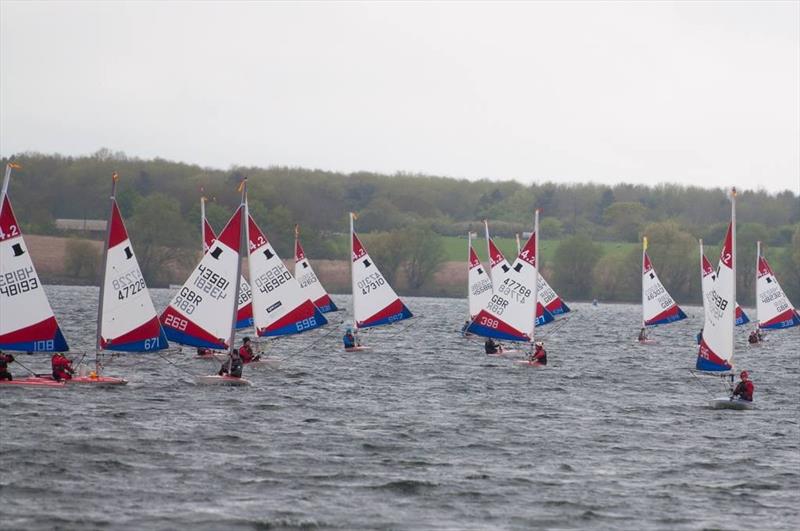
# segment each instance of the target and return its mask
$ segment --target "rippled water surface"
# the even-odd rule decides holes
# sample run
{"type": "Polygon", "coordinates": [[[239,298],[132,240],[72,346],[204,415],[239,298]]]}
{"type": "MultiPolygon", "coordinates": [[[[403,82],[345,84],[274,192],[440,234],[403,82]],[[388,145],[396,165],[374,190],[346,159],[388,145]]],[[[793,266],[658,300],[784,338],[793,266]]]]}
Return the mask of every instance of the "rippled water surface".
{"type": "MultiPolygon", "coordinates": [[[[216,370],[216,365],[192,359],[190,350],[171,349],[163,355],[129,355],[108,360],[106,374],[126,377],[131,384],[119,389],[0,389],[0,528],[257,529],[289,528],[394,529],[600,528],[607,529],[797,529],[800,525],[800,330],[771,333],[762,348],[748,349],[742,329],[736,361],[755,378],[757,411],[715,411],[706,407],[708,397],[725,395],[718,379],[691,375],[702,309],[688,308],[690,319],[654,331],[659,344],[644,347],[635,342],[640,315],[638,306],[574,304],[578,311],[560,328],[543,327],[551,365],[533,370],[482,355],[482,345],[458,337],[467,303],[463,300],[411,298],[406,302],[418,319],[363,334],[373,351],[346,355],[339,347],[343,325],[291,339],[261,344],[261,349],[284,360],[280,370],[245,369],[253,388],[222,388],[194,386],[192,377],[216,370]]],[[[75,357],[94,343],[97,289],[50,286],[49,295],[75,357]]],[[[49,358],[21,355],[20,361],[35,370],[47,370],[49,358]]],[[[157,308],[165,307],[170,292],[153,289],[157,308]]],[[[345,308],[348,298],[340,296],[335,301],[345,308]]]]}

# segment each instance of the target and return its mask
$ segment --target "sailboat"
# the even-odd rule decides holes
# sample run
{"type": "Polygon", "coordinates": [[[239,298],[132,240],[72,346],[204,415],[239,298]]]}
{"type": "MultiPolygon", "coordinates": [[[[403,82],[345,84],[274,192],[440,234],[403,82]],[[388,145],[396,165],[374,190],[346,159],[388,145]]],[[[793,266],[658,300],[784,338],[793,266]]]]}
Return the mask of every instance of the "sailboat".
{"type": "Polygon", "coordinates": [[[659,279],[647,253],[648,241],[644,236],[643,241],[642,266],[642,308],[643,312],[642,327],[639,338],[639,342],[645,344],[654,342],[646,336],[646,328],[666,324],[685,319],[686,315],[670,295],[659,279]]]}
{"type": "MultiPolygon", "coordinates": [[[[731,221],[727,231],[722,248],[716,277],[711,290],[705,297],[708,311],[705,312],[704,330],[698,351],[696,366],[698,370],[709,372],[724,373],[732,370],[735,345],[736,269],[736,211],[735,207],[736,193],[735,187],[731,193],[731,221]]],[[[754,406],[752,402],[725,397],[711,400],[711,407],[718,408],[750,409],[754,406]]]]}
{"type": "Polygon", "coordinates": [[[261,337],[279,337],[307,332],[327,324],[327,320],[319,309],[302,289],[297,281],[290,273],[264,233],[249,214],[246,200],[247,223],[248,259],[250,280],[253,287],[253,306],[254,324],[257,335],[261,337]]]}
{"type": "Polygon", "coordinates": [[[304,252],[299,239],[299,225],[295,225],[295,268],[294,275],[302,291],[309,297],[322,313],[335,312],[339,310],[317,277],[309,261],[304,252]]]}
{"type": "Polygon", "coordinates": [[[166,349],[169,345],[155,309],[137,260],[116,200],[116,189],[119,176],[115,171],[112,176],[112,187],[104,250],[98,309],[95,362],[95,369],[90,375],[74,377],[68,382],[107,386],[124,385],[128,383],[125,379],[101,375],[100,353],[104,351],[127,352],[148,352],[166,349]]]}
{"type": "MultiPolygon", "coordinates": [[[[708,310],[707,297],[713,288],[717,273],[712,267],[704,253],[703,240],[699,239],[700,253],[701,277],[701,283],[704,311],[704,315],[708,310]]],[[[736,307],[736,326],[740,326],[750,322],[749,318],[737,302],[736,307]]]]}
{"type": "MultiPolygon", "coordinates": [[[[538,293],[540,304],[546,309],[555,317],[571,312],[571,310],[545,279],[543,274],[539,273],[538,293]]],[[[520,235],[516,233],[516,238],[517,252],[520,253],[520,235]]],[[[546,324],[552,321],[547,321],[542,324],[546,324]]]]}
{"type": "MultiPolygon", "coordinates": [[[[488,255],[490,259],[492,283],[495,294],[501,285],[503,285],[509,273],[511,267],[506,259],[489,234],[488,221],[484,220],[486,240],[487,240],[488,255]]],[[[543,304],[539,298],[536,307],[536,325],[541,326],[554,321],[554,315],[543,304]]],[[[537,275],[537,285],[542,287],[541,280],[541,275],[537,275]]],[[[554,295],[556,293],[551,290],[554,295]]]]}
{"type": "Polygon", "coordinates": [[[472,232],[468,232],[468,290],[469,320],[475,317],[486,304],[491,297],[493,292],[492,281],[484,267],[481,263],[472,244],[472,232]]]}
{"type": "MultiPolygon", "coordinates": [[[[12,169],[20,169],[17,163],[7,163],[0,195],[0,350],[7,351],[36,352],[63,352],[69,349],[46,295],[27,248],[19,225],[14,214],[8,194],[8,190],[12,169]]],[[[34,376],[26,378],[18,378],[12,381],[0,380],[0,385],[7,386],[42,387],[63,387],[64,383],[34,376]]]]}
{"type": "Polygon", "coordinates": [[[474,318],[467,329],[471,333],[490,338],[518,342],[526,342],[533,345],[536,324],[535,311],[539,303],[537,286],[538,274],[537,262],[538,248],[538,209],[534,216],[534,230],[512,265],[509,266],[507,271],[503,270],[502,280],[495,280],[494,275],[495,289],[490,299],[474,318]]]}
{"type": "MultiPolygon", "coordinates": [[[[355,214],[350,212],[351,267],[353,323],[354,333],[361,329],[388,325],[414,316],[410,311],[383,276],[355,232],[354,227],[355,214]]],[[[344,349],[349,352],[365,350],[369,347],[360,345],[344,349]]]]}
{"type": "Polygon", "coordinates": [[[785,294],[766,259],[763,255],[760,240],[757,244],[756,296],[758,323],[759,329],[769,329],[774,330],[788,328],[800,325],[800,315],[785,294]]]}
{"type": "MultiPolygon", "coordinates": [[[[245,230],[246,181],[242,181],[242,202],[229,221],[161,315],[161,323],[169,340],[185,345],[202,348],[232,351],[234,347],[241,276],[241,247],[245,230]]],[[[218,385],[248,386],[252,383],[244,378],[232,377],[228,375],[199,376],[196,381],[201,384],[218,385]]]]}
{"type": "MultiPolygon", "coordinates": [[[[240,280],[240,289],[237,308],[237,321],[236,325],[237,329],[250,328],[253,324],[252,295],[251,287],[243,277],[240,280]]],[[[207,219],[205,213],[205,206],[206,198],[201,195],[201,228],[203,236],[203,251],[205,254],[216,239],[216,234],[207,219]]]]}

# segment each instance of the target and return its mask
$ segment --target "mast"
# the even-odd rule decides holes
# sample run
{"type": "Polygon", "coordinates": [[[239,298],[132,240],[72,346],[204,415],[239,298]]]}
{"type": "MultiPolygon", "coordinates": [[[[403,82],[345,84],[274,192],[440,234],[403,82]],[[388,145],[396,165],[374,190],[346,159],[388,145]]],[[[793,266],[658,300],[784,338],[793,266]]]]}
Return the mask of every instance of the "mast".
{"type": "MultiPolygon", "coordinates": [[[[756,313],[758,313],[759,300],[758,289],[758,284],[759,272],[761,253],[761,243],[760,239],[757,243],[757,248],[755,270],[755,280],[754,284],[755,288],[755,297],[754,301],[756,306],[756,313]]],[[[756,316],[757,329],[760,329],[761,315],[756,316]]]]}
{"type": "Polygon", "coordinates": [[[242,218],[240,216],[240,242],[238,251],[237,268],[235,285],[233,311],[231,317],[231,325],[229,345],[229,353],[231,353],[235,345],[235,338],[238,307],[238,301],[241,285],[242,263],[242,241],[246,246],[249,257],[249,212],[247,200],[247,178],[245,177],[240,186],[242,196],[240,208],[243,208],[242,218]]]}
{"type": "Polygon", "coordinates": [[[2,189],[0,189],[0,211],[2,211],[2,205],[3,207],[5,197],[6,197],[10,181],[11,171],[13,167],[20,167],[13,163],[10,162],[6,164],[5,173],[2,186],[2,189]]]}
{"type": "Polygon", "coordinates": [[[531,344],[533,347],[534,341],[536,324],[537,320],[538,306],[538,287],[540,262],[539,251],[539,242],[540,238],[539,229],[539,209],[536,209],[534,216],[534,232],[535,236],[534,245],[535,267],[533,293],[533,315],[534,325],[531,332],[531,344]]]}
{"type": "Polygon", "coordinates": [[[201,195],[201,221],[200,219],[201,227],[201,232],[200,230],[201,238],[201,247],[205,253],[206,250],[205,237],[205,222],[206,218],[205,211],[205,203],[206,199],[204,195],[201,195]]]}
{"type": "Polygon", "coordinates": [[[106,274],[109,245],[111,234],[111,230],[117,183],[119,176],[115,170],[112,174],[112,189],[110,197],[109,215],[108,215],[101,270],[102,272],[99,287],[99,298],[96,331],[96,344],[95,373],[99,373],[99,369],[100,363],[99,358],[102,347],[101,335],[102,329],[102,321],[106,274]]]}
{"type": "Polygon", "coordinates": [[[516,240],[517,254],[518,256],[521,250],[520,238],[520,234],[518,233],[515,234],[516,240]]]}
{"type": "Polygon", "coordinates": [[[471,243],[472,235],[472,231],[468,228],[468,242],[467,257],[468,273],[467,277],[468,281],[468,297],[467,301],[468,319],[471,321],[472,318],[470,310],[470,299],[471,295],[470,276],[470,272],[472,267],[471,260],[472,245],[471,243]]]}
{"type": "Polygon", "coordinates": [[[353,242],[354,236],[354,221],[355,215],[354,211],[349,213],[350,231],[350,252],[351,274],[351,289],[352,287],[351,307],[354,331],[358,330],[355,314],[355,291],[356,289],[354,277],[354,260],[353,262],[354,254],[353,242]]]}
{"type": "Polygon", "coordinates": [[[703,241],[701,237],[698,241],[699,241],[700,264],[701,282],[700,286],[701,288],[701,297],[704,310],[704,314],[705,316],[706,304],[705,295],[703,286],[704,276],[705,276],[703,259],[704,257],[704,250],[703,241]]]}
{"type": "Polygon", "coordinates": [[[730,361],[732,365],[735,348],[736,307],[737,302],[736,291],[737,278],[736,275],[737,267],[736,254],[736,196],[737,192],[734,186],[731,191],[731,229],[732,237],[731,254],[732,252],[731,260],[733,279],[732,281],[733,287],[731,303],[734,305],[733,312],[733,316],[730,322],[731,350],[731,356],[730,361]]]}
{"type": "Polygon", "coordinates": [[[487,256],[489,261],[490,267],[490,271],[491,273],[492,261],[492,257],[491,253],[490,244],[489,245],[490,240],[488,224],[488,220],[484,218],[483,223],[484,221],[485,231],[485,235],[487,247],[487,256]]]}
{"type": "Polygon", "coordinates": [[[645,260],[648,243],[647,237],[643,235],[642,267],[641,272],[642,278],[642,328],[646,328],[645,314],[644,316],[645,308],[645,295],[644,282],[645,260]]]}

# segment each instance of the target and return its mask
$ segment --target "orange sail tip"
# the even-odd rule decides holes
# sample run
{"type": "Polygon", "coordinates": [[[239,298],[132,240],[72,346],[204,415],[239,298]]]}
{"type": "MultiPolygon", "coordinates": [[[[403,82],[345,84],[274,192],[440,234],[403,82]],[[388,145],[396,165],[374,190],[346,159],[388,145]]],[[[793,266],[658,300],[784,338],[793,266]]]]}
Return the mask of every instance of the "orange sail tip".
{"type": "Polygon", "coordinates": [[[15,162],[8,162],[7,165],[9,168],[16,169],[22,169],[22,166],[19,164],[15,162]]]}
{"type": "Polygon", "coordinates": [[[112,180],[116,182],[119,178],[119,176],[118,172],[114,171],[112,174],[112,180]]]}
{"type": "Polygon", "coordinates": [[[354,212],[350,212],[351,217],[352,215],[353,220],[357,220],[358,218],[357,214],[354,212]]]}
{"type": "Polygon", "coordinates": [[[295,237],[298,238],[299,236],[299,224],[295,224],[295,228],[294,226],[295,232],[295,237]]]}

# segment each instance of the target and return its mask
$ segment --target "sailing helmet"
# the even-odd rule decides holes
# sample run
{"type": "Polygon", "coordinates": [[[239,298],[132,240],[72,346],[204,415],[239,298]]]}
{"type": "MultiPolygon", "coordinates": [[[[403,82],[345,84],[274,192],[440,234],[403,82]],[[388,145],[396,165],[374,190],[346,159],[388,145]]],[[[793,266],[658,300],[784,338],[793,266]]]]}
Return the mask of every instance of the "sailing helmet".
{"type": "Polygon", "coordinates": [[[536,341],[535,344],[535,346],[539,347],[543,347],[543,342],[541,341],[536,341]]]}
{"type": "Polygon", "coordinates": [[[746,379],[750,376],[749,375],[748,371],[744,370],[740,372],[740,378],[742,379],[746,379]]]}
{"type": "Polygon", "coordinates": [[[249,337],[244,337],[243,339],[243,343],[246,343],[251,341],[249,337]]]}

